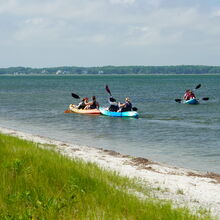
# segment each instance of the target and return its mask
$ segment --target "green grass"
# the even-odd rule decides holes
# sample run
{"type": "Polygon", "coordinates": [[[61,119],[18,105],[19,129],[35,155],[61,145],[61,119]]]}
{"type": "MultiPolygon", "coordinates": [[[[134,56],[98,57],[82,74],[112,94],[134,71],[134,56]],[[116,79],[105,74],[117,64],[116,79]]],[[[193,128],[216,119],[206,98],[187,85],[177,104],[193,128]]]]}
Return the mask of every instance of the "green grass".
{"type": "Polygon", "coordinates": [[[92,163],[87,163],[77,160],[71,160],[51,150],[40,149],[37,144],[6,135],[0,134],[0,219],[85,219],[170,219],[211,219],[208,215],[204,214],[199,217],[190,213],[186,208],[180,208],[176,209],[172,208],[171,202],[160,201],[147,197],[149,199],[139,199],[133,194],[127,192],[138,191],[146,195],[148,191],[130,179],[120,177],[115,173],[102,170],[92,163]]]}

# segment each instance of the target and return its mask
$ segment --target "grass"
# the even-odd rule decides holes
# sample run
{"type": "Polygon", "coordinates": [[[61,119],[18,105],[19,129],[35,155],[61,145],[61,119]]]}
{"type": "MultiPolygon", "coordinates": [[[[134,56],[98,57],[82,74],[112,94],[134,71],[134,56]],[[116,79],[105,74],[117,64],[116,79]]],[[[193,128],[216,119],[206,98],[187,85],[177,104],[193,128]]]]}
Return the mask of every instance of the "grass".
{"type": "Polygon", "coordinates": [[[147,195],[147,191],[128,178],[123,178],[112,172],[108,172],[98,168],[95,164],[87,163],[77,160],[71,160],[51,150],[39,149],[38,144],[20,139],[10,136],[0,134],[0,219],[73,219],[170,219],[212,219],[206,213],[199,217],[195,214],[191,214],[187,208],[172,208],[171,202],[161,201],[147,197],[149,199],[142,199],[138,198],[133,194],[127,192],[137,191],[147,195]]]}

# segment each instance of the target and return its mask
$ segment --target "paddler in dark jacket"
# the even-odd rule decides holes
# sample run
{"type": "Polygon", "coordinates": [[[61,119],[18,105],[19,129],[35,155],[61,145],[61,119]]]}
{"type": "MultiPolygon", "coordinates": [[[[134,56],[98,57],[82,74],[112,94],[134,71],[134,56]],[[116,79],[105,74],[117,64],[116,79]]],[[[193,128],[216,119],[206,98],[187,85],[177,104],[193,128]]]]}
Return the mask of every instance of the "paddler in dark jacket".
{"type": "Polygon", "coordinates": [[[132,111],[132,103],[130,101],[129,97],[127,97],[125,98],[125,102],[126,103],[120,104],[120,109],[117,111],[122,112],[132,111]]]}

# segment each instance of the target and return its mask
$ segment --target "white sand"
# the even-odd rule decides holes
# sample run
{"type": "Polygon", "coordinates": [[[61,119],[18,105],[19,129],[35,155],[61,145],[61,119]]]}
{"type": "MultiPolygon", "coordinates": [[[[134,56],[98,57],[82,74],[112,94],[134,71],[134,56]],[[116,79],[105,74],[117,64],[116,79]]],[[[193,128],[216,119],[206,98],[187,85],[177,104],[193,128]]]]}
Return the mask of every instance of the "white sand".
{"type": "Polygon", "coordinates": [[[211,173],[204,173],[192,170],[174,167],[167,165],[153,162],[143,158],[135,158],[119,154],[115,152],[97,148],[77,145],[50,139],[45,137],[33,135],[5,128],[0,128],[0,133],[9,134],[24,139],[29,140],[43,144],[52,144],[57,146],[55,150],[71,158],[79,158],[87,161],[94,162],[103,168],[116,171],[123,176],[127,176],[131,178],[137,178],[143,185],[147,184],[154,188],[153,192],[156,197],[164,199],[171,199],[176,206],[186,206],[194,211],[201,207],[210,210],[211,214],[219,219],[220,219],[220,175],[211,173]]]}

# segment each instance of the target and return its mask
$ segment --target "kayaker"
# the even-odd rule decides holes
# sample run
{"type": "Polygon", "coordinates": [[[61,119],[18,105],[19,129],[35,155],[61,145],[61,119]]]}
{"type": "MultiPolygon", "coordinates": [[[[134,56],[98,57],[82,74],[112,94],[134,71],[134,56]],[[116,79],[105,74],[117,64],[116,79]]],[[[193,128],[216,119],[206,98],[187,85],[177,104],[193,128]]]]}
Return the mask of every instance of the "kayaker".
{"type": "Polygon", "coordinates": [[[191,90],[187,89],[185,92],[184,96],[183,97],[184,100],[188,100],[189,98],[189,91],[191,90]]]}
{"type": "Polygon", "coordinates": [[[117,111],[122,112],[132,111],[132,104],[129,97],[126,97],[125,99],[125,103],[119,105],[120,107],[121,108],[117,111]]]}
{"type": "Polygon", "coordinates": [[[87,103],[88,103],[89,99],[88,97],[84,97],[81,101],[76,107],[78,109],[84,109],[85,108],[87,103]]]}
{"type": "Polygon", "coordinates": [[[117,102],[116,103],[116,99],[115,99],[111,96],[108,100],[109,104],[110,102],[110,107],[107,109],[112,112],[117,112],[119,110],[119,106],[117,102]]]}
{"type": "Polygon", "coordinates": [[[188,100],[196,98],[195,94],[191,91],[193,90],[188,90],[190,89],[186,90],[185,95],[184,93],[183,99],[187,101],[188,100]]]}
{"type": "Polygon", "coordinates": [[[99,109],[99,104],[96,100],[96,97],[94,96],[92,96],[92,101],[87,103],[86,104],[85,110],[86,109],[99,109]]]}

